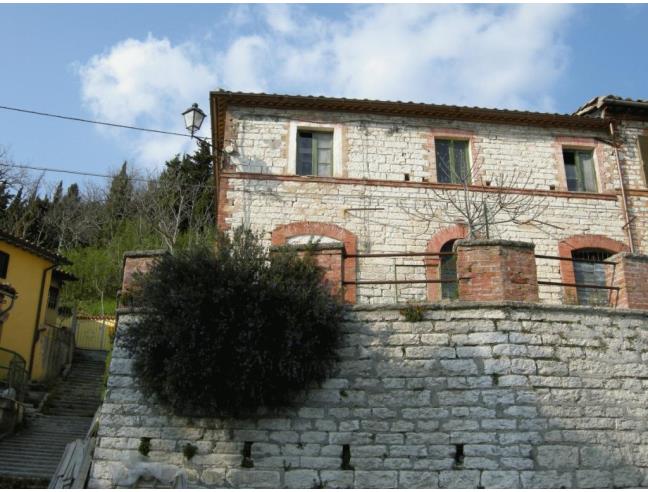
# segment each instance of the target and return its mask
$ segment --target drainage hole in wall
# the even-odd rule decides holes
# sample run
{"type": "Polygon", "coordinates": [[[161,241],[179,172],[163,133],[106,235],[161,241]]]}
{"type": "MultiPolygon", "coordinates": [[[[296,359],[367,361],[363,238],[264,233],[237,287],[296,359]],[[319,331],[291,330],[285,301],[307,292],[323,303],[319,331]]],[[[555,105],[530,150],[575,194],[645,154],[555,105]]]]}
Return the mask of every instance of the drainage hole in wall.
{"type": "Polygon", "coordinates": [[[350,464],[351,456],[350,445],[348,444],[344,444],[342,448],[342,454],[341,459],[342,457],[341,469],[344,470],[354,470],[354,467],[350,464]]]}
{"type": "Polygon", "coordinates": [[[454,464],[454,468],[462,468],[464,463],[464,444],[456,444],[455,447],[454,464]]]}
{"type": "Polygon", "coordinates": [[[243,458],[241,463],[241,467],[246,468],[254,468],[254,463],[251,456],[251,453],[253,442],[249,441],[244,442],[244,446],[242,454],[243,458]]]}

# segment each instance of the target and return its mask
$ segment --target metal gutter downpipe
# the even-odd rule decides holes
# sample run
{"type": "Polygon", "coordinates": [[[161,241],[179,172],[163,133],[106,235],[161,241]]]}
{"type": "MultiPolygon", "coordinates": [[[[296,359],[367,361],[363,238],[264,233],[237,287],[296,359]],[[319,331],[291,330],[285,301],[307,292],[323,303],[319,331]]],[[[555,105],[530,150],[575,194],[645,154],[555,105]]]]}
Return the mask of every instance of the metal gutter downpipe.
{"type": "Polygon", "coordinates": [[[616,135],[614,127],[614,122],[610,122],[609,129],[610,127],[610,132],[614,145],[615,154],[617,169],[620,181],[620,186],[622,202],[622,207],[625,223],[623,227],[625,230],[631,253],[634,253],[634,246],[628,210],[627,198],[625,189],[624,178],[620,161],[617,142],[616,144],[616,135]]]}

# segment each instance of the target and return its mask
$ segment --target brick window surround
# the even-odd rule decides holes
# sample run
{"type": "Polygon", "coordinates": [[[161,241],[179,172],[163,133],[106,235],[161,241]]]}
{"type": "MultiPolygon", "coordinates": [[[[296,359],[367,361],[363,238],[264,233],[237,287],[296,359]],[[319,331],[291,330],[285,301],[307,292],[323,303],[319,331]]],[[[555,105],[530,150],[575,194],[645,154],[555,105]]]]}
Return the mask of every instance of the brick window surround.
{"type": "Polygon", "coordinates": [[[568,191],[567,181],[563,154],[563,150],[567,149],[572,150],[587,150],[592,151],[594,168],[596,176],[597,192],[601,193],[612,187],[602,179],[601,168],[604,161],[604,155],[602,143],[594,138],[563,136],[556,136],[554,141],[558,183],[558,190],[563,191],[568,191]]]}
{"type": "Polygon", "coordinates": [[[469,130],[465,130],[444,128],[432,128],[429,133],[427,147],[429,154],[428,163],[430,176],[432,182],[437,182],[436,148],[435,139],[440,139],[463,140],[468,142],[468,151],[469,168],[473,184],[477,184],[477,182],[483,178],[481,164],[478,158],[478,151],[475,140],[475,133],[469,130]]]}
{"type": "MultiPolygon", "coordinates": [[[[286,244],[290,238],[298,236],[311,235],[327,237],[343,243],[347,254],[357,254],[357,238],[355,234],[343,228],[333,224],[317,222],[303,221],[278,226],[271,232],[271,241],[273,246],[280,246],[286,244]]],[[[356,276],[357,262],[356,258],[348,258],[344,264],[344,280],[356,281],[356,276]]],[[[354,304],[356,301],[356,285],[348,285],[345,289],[344,300],[348,303],[354,304]]]]}
{"type": "MultiPolygon", "coordinates": [[[[571,258],[573,250],[586,249],[602,249],[614,253],[612,254],[630,250],[626,244],[603,235],[584,234],[582,235],[575,235],[562,240],[558,244],[558,256],[571,258]]],[[[575,283],[575,276],[573,262],[568,260],[560,260],[560,266],[561,282],[566,283],[575,283]]],[[[572,287],[564,287],[564,295],[565,303],[572,303],[576,302],[576,288],[572,287]]]]}
{"type": "MultiPolygon", "coordinates": [[[[467,237],[468,233],[468,227],[464,224],[457,224],[442,229],[433,235],[431,239],[427,242],[426,252],[431,253],[436,253],[440,252],[443,245],[452,240],[463,239],[467,237]]],[[[439,273],[440,257],[425,257],[426,280],[435,280],[439,279],[439,273]]],[[[427,297],[429,301],[437,301],[441,299],[441,284],[435,283],[429,283],[427,286],[427,297]]]]}

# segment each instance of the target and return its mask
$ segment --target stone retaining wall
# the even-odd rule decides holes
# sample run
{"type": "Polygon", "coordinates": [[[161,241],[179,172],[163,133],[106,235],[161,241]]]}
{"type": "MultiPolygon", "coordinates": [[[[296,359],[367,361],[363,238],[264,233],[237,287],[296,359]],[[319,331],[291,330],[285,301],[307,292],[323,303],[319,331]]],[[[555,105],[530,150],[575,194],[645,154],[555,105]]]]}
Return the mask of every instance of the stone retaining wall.
{"type": "Polygon", "coordinates": [[[220,487],[425,487],[429,488],[496,487],[632,487],[648,485],[648,365],[648,312],[519,304],[456,304],[431,304],[423,322],[405,322],[397,306],[357,307],[348,310],[337,373],[290,408],[245,420],[174,417],[142,396],[133,377],[131,361],[120,346],[119,337],[135,319],[135,314],[121,314],[105,401],[101,409],[99,437],[91,472],[90,487],[113,487],[117,470],[136,453],[142,437],[150,437],[149,467],[174,465],[185,472],[189,485],[220,487]],[[181,450],[189,442],[197,447],[197,454],[189,461],[181,450]]]}

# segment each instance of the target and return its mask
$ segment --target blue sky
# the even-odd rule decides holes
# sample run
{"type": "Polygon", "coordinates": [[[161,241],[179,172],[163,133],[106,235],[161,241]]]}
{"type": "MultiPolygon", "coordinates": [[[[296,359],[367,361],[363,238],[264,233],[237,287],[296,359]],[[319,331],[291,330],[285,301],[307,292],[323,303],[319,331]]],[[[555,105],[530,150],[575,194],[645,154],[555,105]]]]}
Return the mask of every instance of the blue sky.
{"type": "MultiPolygon", "coordinates": [[[[569,113],[593,96],[611,93],[636,98],[648,98],[648,5],[279,5],[0,5],[0,105],[182,132],[181,112],[195,100],[207,111],[208,90],[221,87],[233,90],[325,95],[513,108],[569,113]]],[[[0,143],[16,163],[94,172],[116,171],[124,160],[143,171],[154,171],[176,152],[190,151],[193,143],[180,137],[152,135],[0,111],[0,143]]],[[[71,182],[77,178],[48,173],[47,179],[71,182]]]]}

